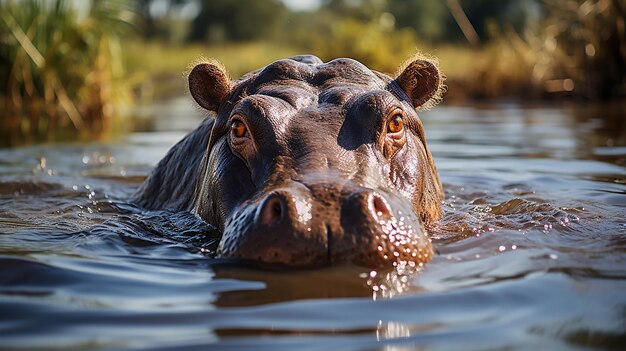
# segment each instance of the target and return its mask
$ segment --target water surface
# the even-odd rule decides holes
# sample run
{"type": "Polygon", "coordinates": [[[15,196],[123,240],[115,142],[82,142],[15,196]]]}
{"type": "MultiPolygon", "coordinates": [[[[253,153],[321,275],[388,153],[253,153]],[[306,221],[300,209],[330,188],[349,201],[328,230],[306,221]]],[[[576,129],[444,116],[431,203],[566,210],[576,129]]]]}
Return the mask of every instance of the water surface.
{"type": "Polygon", "coordinates": [[[202,116],[184,98],[141,112],[153,116],[139,131],[110,143],[40,145],[0,151],[0,349],[64,349],[368,350],[603,349],[623,349],[626,341],[626,116],[623,108],[597,109],[580,106],[550,107],[522,107],[511,103],[486,106],[439,107],[422,115],[430,144],[446,191],[444,219],[430,230],[438,255],[420,271],[375,271],[353,266],[304,271],[261,270],[209,258],[216,241],[205,239],[210,228],[191,214],[141,210],[125,202],[171,145],[197,124],[202,116]]]}

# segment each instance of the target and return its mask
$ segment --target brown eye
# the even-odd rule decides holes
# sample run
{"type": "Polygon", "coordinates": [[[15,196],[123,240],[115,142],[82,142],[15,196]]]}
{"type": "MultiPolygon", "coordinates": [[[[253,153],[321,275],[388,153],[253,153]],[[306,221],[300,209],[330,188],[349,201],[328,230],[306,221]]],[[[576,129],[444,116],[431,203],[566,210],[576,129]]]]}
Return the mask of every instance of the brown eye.
{"type": "Polygon", "coordinates": [[[245,136],[247,132],[247,128],[246,127],[241,121],[236,120],[232,122],[231,127],[231,133],[234,137],[239,138],[241,138],[245,136]]]}
{"type": "Polygon", "coordinates": [[[403,129],[403,120],[401,115],[397,114],[388,122],[387,129],[388,133],[397,133],[402,131],[403,129]]]}

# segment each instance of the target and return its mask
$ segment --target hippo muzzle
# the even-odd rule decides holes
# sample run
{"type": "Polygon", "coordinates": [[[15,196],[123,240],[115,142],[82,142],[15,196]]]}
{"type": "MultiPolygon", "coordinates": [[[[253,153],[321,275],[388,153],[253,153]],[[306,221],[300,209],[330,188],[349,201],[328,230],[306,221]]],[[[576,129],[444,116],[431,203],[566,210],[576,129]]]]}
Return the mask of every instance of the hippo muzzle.
{"type": "Polygon", "coordinates": [[[433,253],[432,247],[419,219],[414,215],[410,205],[401,199],[366,188],[354,187],[347,188],[334,184],[317,184],[313,186],[293,182],[281,187],[265,192],[256,199],[246,202],[226,223],[224,233],[218,249],[218,255],[222,257],[238,258],[267,263],[287,264],[294,266],[309,266],[345,262],[371,267],[379,267],[403,261],[413,265],[428,261],[433,253]]]}

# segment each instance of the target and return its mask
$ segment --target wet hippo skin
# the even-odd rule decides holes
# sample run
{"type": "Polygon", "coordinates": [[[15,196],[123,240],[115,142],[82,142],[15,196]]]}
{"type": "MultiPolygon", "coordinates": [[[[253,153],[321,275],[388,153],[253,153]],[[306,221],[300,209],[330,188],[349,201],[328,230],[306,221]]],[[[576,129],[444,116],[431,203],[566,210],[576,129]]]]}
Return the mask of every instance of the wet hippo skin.
{"type": "Polygon", "coordinates": [[[441,98],[443,79],[435,63],[420,57],[413,59],[393,78],[372,70],[355,60],[343,58],[324,63],[317,57],[305,55],[277,61],[237,80],[230,80],[222,67],[214,62],[200,62],[187,74],[192,97],[202,108],[215,113],[171,149],[133,197],[136,204],[146,208],[194,212],[222,233],[216,256],[304,267],[346,262],[372,267],[421,264],[431,259],[433,248],[423,226],[441,217],[442,187],[425,138],[423,127],[415,109],[431,107],[441,98]]]}

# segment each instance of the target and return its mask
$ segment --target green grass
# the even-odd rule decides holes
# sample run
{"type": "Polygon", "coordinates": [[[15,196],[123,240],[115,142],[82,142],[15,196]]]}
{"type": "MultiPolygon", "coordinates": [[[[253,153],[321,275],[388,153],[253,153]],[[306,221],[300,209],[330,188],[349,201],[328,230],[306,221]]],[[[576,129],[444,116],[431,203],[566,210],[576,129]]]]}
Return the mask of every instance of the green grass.
{"type": "Polygon", "coordinates": [[[120,39],[129,23],[129,9],[124,1],[93,2],[85,15],[79,16],[69,0],[24,0],[0,2],[0,45],[0,145],[13,145],[40,140],[53,139],[70,135],[84,139],[97,138],[110,130],[118,117],[117,108],[121,105],[130,103],[132,96],[121,61],[120,39]]]}
{"type": "Polygon", "coordinates": [[[298,54],[297,50],[262,42],[225,45],[221,46],[193,45],[179,45],[165,44],[161,42],[148,42],[135,41],[127,43],[124,47],[124,57],[131,81],[141,83],[140,95],[142,100],[148,103],[153,100],[185,93],[186,88],[184,77],[185,73],[193,63],[203,58],[217,59],[226,67],[231,78],[236,79],[250,71],[266,65],[276,60],[298,54]]]}
{"type": "MultiPolygon", "coordinates": [[[[226,66],[231,78],[235,79],[250,71],[264,66],[276,60],[297,54],[308,53],[297,49],[261,42],[227,45],[223,46],[185,45],[172,46],[157,42],[142,42],[136,41],[125,44],[124,51],[128,70],[132,80],[143,80],[145,88],[153,98],[183,94],[185,89],[183,75],[191,63],[202,57],[216,59],[226,66]]],[[[431,45],[415,47],[402,56],[385,55],[386,61],[362,62],[373,68],[392,73],[413,53],[419,51],[438,58],[441,68],[448,80],[449,89],[445,100],[496,97],[516,94],[533,85],[530,73],[532,69],[514,49],[503,40],[480,48],[473,48],[462,45],[447,45],[439,47],[431,45]]],[[[320,55],[324,60],[342,56],[342,51],[335,54],[325,52],[320,55]]]]}
{"type": "Polygon", "coordinates": [[[465,46],[446,46],[432,49],[432,54],[439,58],[441,70],[446,74],[449,87],[446,100],[493,98],[511,97],[516,96],[520,98],[529,97],[529,94],[541,95],[541,88],[539,82],[535,81],[532,76],[533,65],[524,58],[525,53],[514,48],[506,41],[500,40],[479,48],[473,48],[465,46]]]}
{"type": "Polygon", "coordinates": [[[236,78],[252,70],[263,66],[276,60],[298,54],[297,50],[281,46],[261,42],[225,45],[221,46],[193,45],[169,45],[159,42],[145,42],[135,41],[127,44],[124,48],[126,62],[128,70],[131,74],[138,74],[156,77],[167,75],[182,75],[194,61],[204,57],[216,59],[224,64],[232,78],[236,78]]]}

